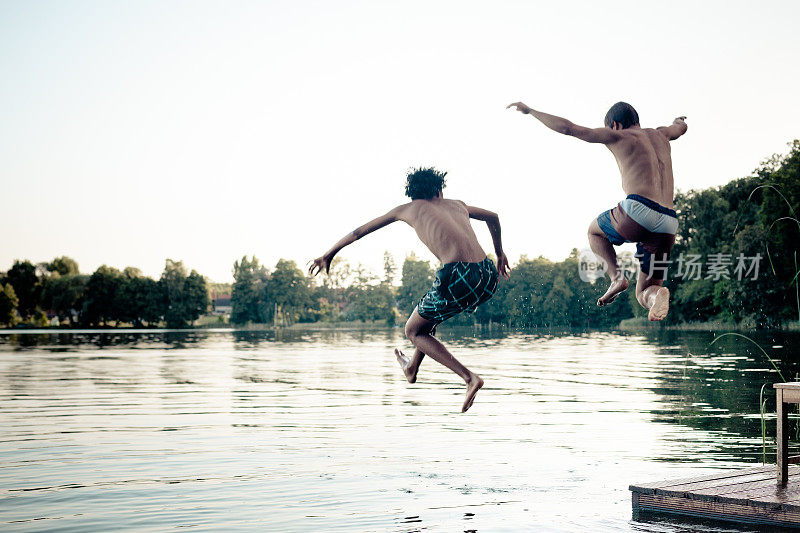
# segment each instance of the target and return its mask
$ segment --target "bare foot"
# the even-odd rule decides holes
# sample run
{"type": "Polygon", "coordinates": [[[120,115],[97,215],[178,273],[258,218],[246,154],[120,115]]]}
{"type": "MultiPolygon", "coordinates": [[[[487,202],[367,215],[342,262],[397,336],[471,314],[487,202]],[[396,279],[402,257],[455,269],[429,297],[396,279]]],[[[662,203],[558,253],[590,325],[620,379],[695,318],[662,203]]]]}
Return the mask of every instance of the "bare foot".
{"type": "Polygon", "coordinates": [[[624,276],[620,276],[620,278],[612,282],[606,293],[597,300],[598,307],[602,307],[608,305],[614,301],[620,293],[626,290],[629,286],[629,282],[624,276]]]}
{"type": "Polygon", "coordinates": [[[417,369],[410,369],[410,361],[402,352],[399,348],[395,348],[394,352],[396,356],[398,362],[405,376],[409,383],[415,383],[417,376],[417,369]]]}
{"type": "Polygon", "coordinates": [[[660,287],[655,296],[655,300],[648,314],[649,321],[658,321],[662,320],[667,316],[669,309],[669,303],[670,291],[665,287],[660,287]]]}
{"type": "Polygon", "coordinates": [[[477,375],[473,373],[473,377],[467,385],[466,397],[464,403],[462,407],[462,413],[467,411],[472,405],[475,397],[479,389],[484,385],[484,381],[477,375]]]}

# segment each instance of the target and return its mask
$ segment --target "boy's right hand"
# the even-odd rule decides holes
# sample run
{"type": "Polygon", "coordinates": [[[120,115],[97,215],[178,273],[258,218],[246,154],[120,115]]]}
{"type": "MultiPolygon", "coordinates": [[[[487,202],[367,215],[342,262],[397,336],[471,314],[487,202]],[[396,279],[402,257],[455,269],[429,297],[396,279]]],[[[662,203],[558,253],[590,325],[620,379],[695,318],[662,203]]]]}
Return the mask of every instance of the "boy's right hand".
{"type": "Polygon", "coordinates": [[[508,280],[510,275],[510,269],[509,265],[508,260],[505,254],[501,252],[501,253],[497,254],[497,265],[498,271],[502,277],[506,280],[508,280]]]}
{"type": "Polygon", "coordinates": [[[326,274],[329,274],[331,259],[327,256],[322,256],[317,258],[312,261],[308,271],[309,276],[314,276],[324,270],[326,274]]]}
{"type": "Polygon", "coordinates": [[[513,107],[518,111],[524,114],[529,114],[531,110],[528,106],[521,102],[516,102],[511,104],[510,104],[505,108],[508,109],[512,107],[513,107]]]}

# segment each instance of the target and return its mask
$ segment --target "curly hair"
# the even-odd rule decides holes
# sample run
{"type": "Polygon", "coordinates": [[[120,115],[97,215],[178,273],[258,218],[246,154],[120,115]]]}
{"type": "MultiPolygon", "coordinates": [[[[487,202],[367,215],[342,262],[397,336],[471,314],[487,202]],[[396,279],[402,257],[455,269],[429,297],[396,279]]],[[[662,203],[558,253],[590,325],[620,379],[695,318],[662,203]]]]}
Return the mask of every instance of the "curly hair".
{"type": "Polygon", "coordinates": [[[445,186],[445,177],[448,173],[439,171],[432,167],[420,168],[412,168],[407,174],[407,178],[405,190],[405,194],[412,199],[430,199],[436,197],[445,186]]]}

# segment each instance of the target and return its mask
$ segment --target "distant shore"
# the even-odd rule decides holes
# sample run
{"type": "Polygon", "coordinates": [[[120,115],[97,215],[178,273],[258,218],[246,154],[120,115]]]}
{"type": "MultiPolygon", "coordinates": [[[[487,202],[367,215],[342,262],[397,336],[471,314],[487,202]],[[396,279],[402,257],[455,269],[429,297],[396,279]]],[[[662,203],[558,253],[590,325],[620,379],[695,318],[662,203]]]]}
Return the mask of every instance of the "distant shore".
{"type": "MultiPolygon", "coordinates": [[[[763,329],[756,328],[752,324],[742,323],[737,324],[732,322],[720,321],[694,322],[671,324],[666,324],[658,322],[651,322],[645,317],[636,317],[621,321],[617,329],[624,331],[659,330],[684,331],[706,331],[710,332],[727,331],[762,331],[763,329]]],[[[780,328],[775,328],[780,331],[800,331],[800,322],[787,322],[780,328]]]]}
{"type": "MultiPolygon", "coordinates": [[[[367,322],[352,321],[348,322],[305,322],[288,325],[256,324],[233,325],[229,324],[203,324],[181,329],[160,327],[136,328],[131,326],[83,328],[73,328],[57,326],[0,328],[0,334],[10,334],[19,333],[23,334],[38,333],[43,334],[66,333],[99,333],[180,332],[203,331],[209,332],[286,330],[297,331],[402,329],[402,324],[389,325],[382,321],[367,322]]],[[[623,320],[617,327],[605,328],[542,328],[512,328],[498,323],[475,325],[454,324],[449,327],[462,328],[476,327],[483,330],[532,331],[568,331],[572,330],[633,332],[662,330],[673,331],[717,332],[724,331],[763,331],[748,324],[738,324],[722,321],[716,321],[668,324],[661,322],[649,322],[646,317],[637,317],[623,320]]],[[[779,331],[800,331],[800,322],[787,322],[779,331]]]]}

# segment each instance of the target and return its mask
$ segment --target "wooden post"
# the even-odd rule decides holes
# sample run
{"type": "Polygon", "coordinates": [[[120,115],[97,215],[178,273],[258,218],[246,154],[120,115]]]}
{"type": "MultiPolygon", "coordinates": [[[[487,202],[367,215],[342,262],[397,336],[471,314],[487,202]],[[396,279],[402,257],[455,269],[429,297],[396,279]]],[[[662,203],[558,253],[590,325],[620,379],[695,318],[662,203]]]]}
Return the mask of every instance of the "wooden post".
{"type": "Polygon", "coordinates": [[[777,433],[776,437],[777,445],[777,481],[779,485],[786,485],[788,480],[788,417],[787,404],[784,403],[784,392],[782,388],[776,388],[776,395],[777,417],[777,433]]]}

